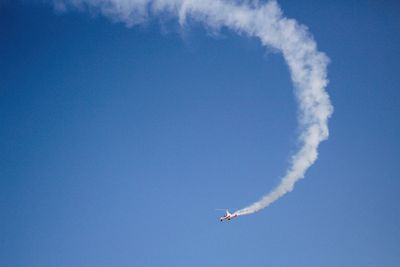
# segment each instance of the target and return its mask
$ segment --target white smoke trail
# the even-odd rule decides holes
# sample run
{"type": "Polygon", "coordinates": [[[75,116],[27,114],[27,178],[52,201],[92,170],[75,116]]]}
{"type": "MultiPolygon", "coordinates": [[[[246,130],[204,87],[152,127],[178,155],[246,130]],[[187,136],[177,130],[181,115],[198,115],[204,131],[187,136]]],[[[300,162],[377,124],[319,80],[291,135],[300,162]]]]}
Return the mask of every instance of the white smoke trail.
{"type": "Polygon", "coordinates": [[[299,105],[299,121],[301,133],[299,138],[300,144],[299,150],[293,155],[290,167],[278,186],[271,192],[246,208],[236,211],[240,215],[254,213],[268,206],[285,194],[291,191],[298,180],[304,177],[305,171],[317,160],[319,143],[328,138],[328,129],[327,122],[333,111],[328,95],[325,89],[328,82],[326,76],[328,59],[324,53],[318,51],[316,44],[306,27],[298,24],[295,20],[284,17],[279,6],[275,0],[262,4],[257,1],[245,0],[237,1],[209,0],[59,0],[52,0],[58,10],[66,10],[70,8],[87,9],[93,12],[98,12],[117,21],[123,22],[130,26],[141,23],[153,15],[167,14],[178,17],[180,24],[184,25],[187,18],[202,22],[208,27],[215,29],[226,27],[238,33],[253,37],[258,37],[264,46],[271,47],[281,51],[289,67],[299,105]]]}

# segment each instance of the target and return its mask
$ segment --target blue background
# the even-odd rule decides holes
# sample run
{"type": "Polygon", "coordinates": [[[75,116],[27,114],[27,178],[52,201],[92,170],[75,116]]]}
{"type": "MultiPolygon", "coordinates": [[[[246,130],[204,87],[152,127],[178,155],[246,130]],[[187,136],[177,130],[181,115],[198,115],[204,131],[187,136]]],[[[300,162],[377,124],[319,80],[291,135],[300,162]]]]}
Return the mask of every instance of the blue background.
{"type": "Polygon", "coordinates": [[[281,55],[261,47],[257,40],[245,38],[225,30],[213,37],[198,24],[180,30],[174,21],[164,22],[153,20],[144,25],[129,28],[83,12],[56,13],[50,5],[26,2],[2,1],[0,9],[0,266],[336,266],[400,266],[400,184],[398,169],[400,99],[398,65],[400,58],[400,7],[396,1],[285,1],[279,2],[285,14],[308,26],[319,46],[331,59],[328,88],[335,110],[330,123],[331,138],[321,145],[319,159],[293,191],[268,208],[254,215],[241,217],[228,223],[220,223],[217,218],[223,214],[214,208],[241,208],[259,198],[278,184],[296,147],[296,106],[288,71],[281,55]]]}

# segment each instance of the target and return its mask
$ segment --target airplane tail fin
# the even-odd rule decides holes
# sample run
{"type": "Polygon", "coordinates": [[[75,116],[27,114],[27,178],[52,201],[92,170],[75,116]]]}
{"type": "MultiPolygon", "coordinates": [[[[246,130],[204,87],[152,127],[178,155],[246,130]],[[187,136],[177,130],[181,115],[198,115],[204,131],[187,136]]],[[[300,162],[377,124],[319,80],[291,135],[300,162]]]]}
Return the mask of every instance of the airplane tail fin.
{"type": "MultiPolygon", "coordinates": [[[[214,209],[217,210],[224,210],[226,213],[226,215],[232,215],[229,211],[228,209],[214,209]]],[[[0,0],[0,1],[1,1],[2,0],[0,0]]]]}

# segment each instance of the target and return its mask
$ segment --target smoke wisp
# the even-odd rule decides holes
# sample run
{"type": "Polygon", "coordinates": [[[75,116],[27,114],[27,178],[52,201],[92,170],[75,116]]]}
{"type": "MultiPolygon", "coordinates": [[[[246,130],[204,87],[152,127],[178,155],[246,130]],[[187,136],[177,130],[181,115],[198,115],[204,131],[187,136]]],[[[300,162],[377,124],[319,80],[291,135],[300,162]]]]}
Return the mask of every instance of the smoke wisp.
{"type": "Polygon", "coordinates": [[[327,85],[327,65],[329,60],[325,54],[318,51],[316,43],[305,26],[298,24],[295,20],[284,17],[278,3],[274,0],[264,3],[260,3],[256,0],[136,0],[53,0],[55,7],[59,10],[80,9],[102,14],[116,21],[122,22],[130,26],[144,22],[150,17],[165,14],[178,19],[183,27],[188,18],[202,23],[207,27],[218,29],[225,27],[239,34],[258,38],[263,46],[273,48],[281,52],[289,68],[299,106],[298,116],[300,131],[298,151],[293,155],[289,168],[278,186],[258,201],[235,212],[239,215],[251,214],[265,208],[285,194],[293,190],[295,183],[302,178],[307,170],[317,160],[319,143],[328,138],[328,120],[333,111],[328,94],[325,89],[327,85]]]}

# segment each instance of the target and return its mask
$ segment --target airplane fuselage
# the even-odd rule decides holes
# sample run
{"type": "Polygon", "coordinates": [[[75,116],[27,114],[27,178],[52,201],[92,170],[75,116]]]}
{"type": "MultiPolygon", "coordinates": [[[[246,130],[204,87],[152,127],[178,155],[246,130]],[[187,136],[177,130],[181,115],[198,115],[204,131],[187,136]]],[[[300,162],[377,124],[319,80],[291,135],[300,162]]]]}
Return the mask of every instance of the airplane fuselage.
{"type": "Polygon", "coordinates": [[[238,216],[238,215],[239,214],[235,213],[232,214],[228,212],[230,211],[226,211],[227,214],[225,216],[221,217],[220,216],[220,220],[221,222],[225,220],[230,220],[238,216]]]}

